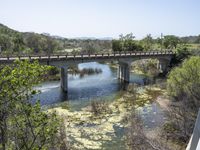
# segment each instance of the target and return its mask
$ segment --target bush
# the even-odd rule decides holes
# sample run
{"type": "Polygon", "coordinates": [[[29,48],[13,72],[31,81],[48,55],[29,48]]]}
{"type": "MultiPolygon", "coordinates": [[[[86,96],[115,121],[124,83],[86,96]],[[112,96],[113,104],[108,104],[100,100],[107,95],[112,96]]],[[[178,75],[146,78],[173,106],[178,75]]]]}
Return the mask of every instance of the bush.
{"type": "Polygon", "coordinates": [[[185,60],[181,66],[175,68],[171,71],[167,80],[167,87],[169,95],[176,100],[176,101],[171,104],[170,109],[171,109],[170,114],[171,123],[173,127],[175,127],[176,132],[171,133],[173,138],[174,137],[181,139],[183,143],[184,142],[188,141],[190,136],[192,133],[194,125],[198,110],[200,106],[200,97],[199,93],[200,89],[200,57],[196,56],[194,56],[190,58],[186,60],[185,60]]]}
{"type": "Polygon", "coordinates": [[[91,111],[95,116],[100,115],[106,113],[110,113],[111,110],[109,109],[108,104],[109,103],[105,103],[107,102],[100,100],[102,101],[95,101],[95,100],[91,102],[91,111]]]}

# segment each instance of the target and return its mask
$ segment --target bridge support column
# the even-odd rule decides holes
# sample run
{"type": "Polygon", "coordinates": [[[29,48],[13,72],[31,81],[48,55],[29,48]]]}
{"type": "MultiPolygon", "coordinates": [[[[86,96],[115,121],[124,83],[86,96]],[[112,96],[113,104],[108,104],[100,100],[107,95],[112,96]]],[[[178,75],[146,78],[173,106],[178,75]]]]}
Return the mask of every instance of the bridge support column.
{"type": "Polygon", "coordinates": [[[157,65],[157,69],[161,72],[163,73],[167,73],[169,70],[168,71],[169,63],[171,61],[168,61],[160,59],[157,65]]]}
{"type": "Polygon", "coordinates": [[[127,63],[119,63],[118,76],[118,78],[122,81],[129,83],[130,79],[130,65],[127,63]]]}
{"type": "Polygon", "coordinates": [[[61,88],[63,91],[64,92],[68,92],[68,68],[66,67],[62,67],[61,70],[61,88]]]}

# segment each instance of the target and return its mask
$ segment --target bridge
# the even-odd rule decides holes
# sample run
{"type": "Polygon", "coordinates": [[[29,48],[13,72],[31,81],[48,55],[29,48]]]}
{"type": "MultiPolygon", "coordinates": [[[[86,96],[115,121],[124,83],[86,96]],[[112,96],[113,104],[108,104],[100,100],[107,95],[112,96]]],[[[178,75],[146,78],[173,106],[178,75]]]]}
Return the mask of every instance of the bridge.
{"type": "Polygon", "coordinates": [[[0,56],[0,64],[10,64],[14,62],[16,60],[28,60],[32,61],[37,60],[40,64],[47,65],[55,66],[61,68],[61,87],[64,92],[68,92],[68,66],[74,64],[82,63],[87,62],[92,62],[113,61],[118,61],[119,66],[118,71],[118,77],[121,81],[126,82],[128,83],[130,79],[130,67],[132,62],[137,60],[144,59],[150,59],[148,58],[157,59],[158,61],[157,68],[163,72],[167,72],[172,58],[175,56],[175,53],[171,51],[159,51],[139,52],[135,51],[137,52],[131,51],[133,52],[119,52],[103,54],[80,54],[76,55],[68,54],[62,54],[40,55],[23,55],[13,56],[15,55],[9,56],[0,56]]]}

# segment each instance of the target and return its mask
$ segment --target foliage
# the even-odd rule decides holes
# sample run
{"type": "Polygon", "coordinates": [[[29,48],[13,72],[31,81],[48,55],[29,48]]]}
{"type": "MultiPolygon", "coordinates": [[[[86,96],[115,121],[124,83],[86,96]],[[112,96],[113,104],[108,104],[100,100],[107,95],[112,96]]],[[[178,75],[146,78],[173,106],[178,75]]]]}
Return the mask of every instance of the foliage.
{"type": "Polygon", "coordinates": [[[39,65],[38,62],[30,63],[27,61],[17,61],[12,65],[1,68],[0,73],[1,78],[0,81],[0,136],[0,144],[3,150],[12,149],[23,150],[32,149],[36,150],[43,149],[49,149],[54,147],[57,145],[51,145],[53,141],[57,138],[57,134],[59,127],[59,119],[54,113],[48,114],[41,110],[39,102],[33,105],[30,101],[31,97],[37,92],[32,87],[37,84],[41,81],[39,77],[43,76],[48,69],[48,67],[39,65]]]}
{"type": "Polygon", "coordinates": [[[176,63],[180,63],[180,62],[184,61],[184,59],[188,58],[191,54],[191,53],[188,48],[184,45],[180,45],[177,49],[176,51],[176,55],[175,59],[176,63]]]}
{"type": "Polygon", "coordinates": [[[152,34],[148,34],[145,38],[141,40],[141,42],[144,48],[144,50],[149,51],[147,50],[152,50],[153,46],[154,40],[151,35],[152,34]]]}
{"type": "Polygon", "coordinates": [[[195,42],[196,43],[198,43],[199,45],[200,41],[200,36],[199,34],[195,42]]]}
{"type": "Polygon", "coordinates": [[[125,36],[121,35],[120,34],[120,39],[118,40],[113,40],[112,43],[112,47],[113,51],[139,51],[143,50],[143,47],[137,43],[134,39],[135,38],[132,33],[126,35],[125,36]]]}
{"type": "Polygon", "coordinates": [[[154,77],[153,78],[157,76],[158,76],[159,72],[159,69],[157,69],[158,60],[154,59],[147,59],[143,60],[139,60],[134,63],[133,68],[134,66],[133,70],[135,68],[139,71],[140,71],[144,74],[150,77],[154,77]]]}
{"type": "Polygon", "coordinates": [[[58,68],[54,66],[50,66],[48,72],[49,75],[54,75],[59,74],[59,68],[58,68]]]}
{"type": "Polygon", "coordinates": [[[199,93],[200,89],[200,57],[198,56],[192,56],[192,57],[184,61],[181,66],[175,68],[171,71],[167,80],[167,87],[169,95],[173,97],[176,101],[176,102],[177,103],[173,102],[170,107],[171,109],[170,115],[171,121],[169,122],[173,125],[171,125],[175,131],[173,134],[175,138],[180,140],[184,142],[188,141],[190,136],[192,133],[197,113],[200,106],[200,97],[199,93]]]}
{"type": "Polygon", "coordinates": [[[94,115],[97,116],[111,111],[108,106],[108,104],[104,101],[100,100],[102,101],[92,101],[91,104],[91,110],[94,115]]]}
{"type": "Polygon", "coordinates": [[[109,40],[96,40],[88,39],[84,40],[78,39],[68,39],[56,36],[50,36],[52,35],[46,33],[42,34],[40,34],[29,32],[24,32],[26,33],[16,31],[9,28],[1,24],[0,25],[0,53],[9,54],[24,54],[37,53],[41,53],[48,54],[58,52],[68,52],[68,50],[75,49],[79,48],[80,49],[82,53],[93,53],[105,51],[109,51],[111,48],[111,41],[109,40]]]}
{"type": "Polygon", "coordinates": [[[122,49],[123,45],[122,47],[122,42],[121,42],[118,40],[112,40],[112,47],[113,51],[122,51],[123,47],[122,49]]]}
{"type": "Polygon", "coordinates": [[[200,86],[200,57],[196,56],[194,56],[189,59],[185,60],[181,66],[173,69],[170,73],[167,81],[168,83],[168,90],[171,96],[177,97],[182,94],[187,95],[188,99],[189,99],[191,104],[196,107],[200,106],[200,98],[199,94],[200,86]]]}
{"type": "Polygon", "coordinates": [[[166,35],[168,36],[164,36],[163,43],[163,44],[166,49],[176,49],[178,44],[180,43],[180,39],[177,37],[173,35],[166,35]]]}

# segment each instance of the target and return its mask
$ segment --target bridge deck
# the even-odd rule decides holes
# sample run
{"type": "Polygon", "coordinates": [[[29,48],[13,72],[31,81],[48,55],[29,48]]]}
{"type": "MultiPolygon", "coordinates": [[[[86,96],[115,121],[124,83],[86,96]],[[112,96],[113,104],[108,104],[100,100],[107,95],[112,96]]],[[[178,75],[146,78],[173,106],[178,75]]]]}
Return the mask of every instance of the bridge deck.
{"type": "Polygon", "coordinates": [[[45,60],[43,61],[52,60],[76,60],[91,59],[95,59],[112,58],[125,58],[130,57],[147,56],[170,56],[175,55],[175,53],[171,51],[154,51],[150,52],[132,52],[124,53],[126,52],[120,53],[116,53],[98,54],[88,54],[76,55],[60,54],[42,55],[25,55],[15,56],[17,55],[9,56],[0,56],[0,63],[13,62],[11,61],[20,60],[45,60]]]}

